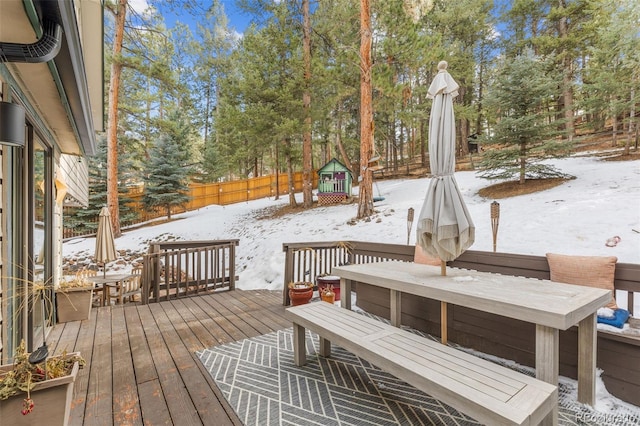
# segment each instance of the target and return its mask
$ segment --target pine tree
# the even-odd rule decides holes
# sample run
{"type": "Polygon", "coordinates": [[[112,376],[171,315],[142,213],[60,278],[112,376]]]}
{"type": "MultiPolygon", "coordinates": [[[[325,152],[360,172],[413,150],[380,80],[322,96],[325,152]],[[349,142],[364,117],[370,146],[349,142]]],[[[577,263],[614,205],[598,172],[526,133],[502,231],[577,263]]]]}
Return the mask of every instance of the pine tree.
{"type": "MultiPolygon", "coordinates": [[[[65,227],[73,228],[76,233],[84,233],[88,234],[95,233],[97,229],[97,221],[101,208],[107,205],[107,170],[106,166],[107,158],[107,147],[104,135],[98,139],[98,148],[95,156],[87,157],[89,173],[89,204],[86,208],[76,209],[65,209],[65,217],[64,221],[65,227]]],[[[127,184],[134,180],[133,175],[136,170],[130,160],[130,156],[122,155],[119,160],[118,167],[119,218],[121,223],[125,224],[135,222],[139,215],[132,207],[133,200],[127,196],[129,189],[127,184]]]]}
{"type": "Polygon", "coordinates": [[[146,169],[145,188],[143,202],[146,208],[165,208],[168,219],[171,219],[171,207],[182,205],[189,201],[188,190],[188,177],[189,169],[186,163],[187,155],[181,148],[179,142],[166,135],[162,135],[150,150],[150,158],[146,169]]]}
{"type": "Polygon", "coordinates": [[[204,145],[200,167],[201,173],[199,177],[203,182],[214,182],[224,174],[225,168],[221,166],[220,143],[222,133],[221,118],[222,105],[221,100],[221,81],[230,69],[230,54],[237,42],[234,33],[228,26],[229,22],[224,10],[224,6],[219,0],[215,0],[205,14],[206,21],[202,25],[198,25],[197,34],[200,40],[192,42],[195,59],[196,80],[195,95],[199,101],[203,124],[203,135],[204,145]]]}
{"type": "Polygon", "coordinates": [[[545,63],[529,50],[513,59],[504,61],[497,73],[496,78],[487,95],[488,110],[499,111],[496,122],[482,142],[497,145],[492,149],[486,151],[480,165],[483,170],[479,174],[482,178],[493,179],[512,179],[517,176],[520,184],[524,184],[526,179],[535,179],[566,176],[553,166],[541,162],[547,158],[557,158],[567,154],[571,143],[555,140],[562,131],[558,129],[559,121],[553,119],[557,114],[553,107],[559,94],[558,77],[549,71],[545,63]]]}
{"type": "Polygon", "coordinates": [[[596,131],[604,129],[611,124],[612,146],[618,146],[618,135],[621,125],[627,124],[627,137],[625,143],[625,154],[629,154],[637,118],[636,110],[638,104],[637,95],[640,91],[640,35],[637,30],[637,23],[640,18],[640,11],[631,0],[627,0],[605,5],[603,8],[606,12],[600,20],[596,42],[588,51],[589,60],[584,73],[585,98],[582,105],[592,118],[591,125],[596,131]],[[626,120],[620,122],[621,118],[626,120]]]}
{"type": "MultiPolygon", "coordinates": [[[[104,136],[98,139],[98,148],[96,154],[92,157],[86,157],[89,164],[89,205],[85,208],[71,208],[65,209],[64,225],[68,228],[73,228],[76,234],[90,234],[95,233],[98,227],[98,219],[101,208],[107,205],[107,147],[104,136]]],[[[130,156],[121,156],[118,165],[118,192],[120,219],[120,223],[131,223],[137,220],[138,214],[132,207],[133,200],[127,196],[129,189],[128,185],[132,180],[132,173],[136,172],[130,160],[130,156]]]]}

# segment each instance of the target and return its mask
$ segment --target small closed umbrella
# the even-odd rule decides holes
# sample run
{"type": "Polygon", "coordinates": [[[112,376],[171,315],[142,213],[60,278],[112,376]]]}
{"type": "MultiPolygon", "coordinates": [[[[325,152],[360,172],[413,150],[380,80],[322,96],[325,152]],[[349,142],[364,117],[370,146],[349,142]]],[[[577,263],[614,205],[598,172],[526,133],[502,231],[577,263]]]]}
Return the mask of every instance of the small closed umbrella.
{"type": "Polygon", "coordinates": [[[114,236],[111,224],[109,209],[106,206],[101,209],[99,216],[98,227],[96,236],[95,257],[95,262],[103,264],[104,275],[106,276],[106,263],[117,259],[117,255],[116,254],[114,236]]]}
{"type": "MultiPolygon", "coordinates": [[[[447,62],[441,61],[438,65],[438,72],[428,91],[428,97],[433,99],[429,127],[429,151],[431,178],[426,197],[417,224],[417,242],[428,254],[440,258],[442,266],[441,271],[442,275],[446,275],[446,261],[454,260],[474,243],[475,227],[465,204],[454,177],[455,167],[455,120],[453,108],[453,100],[458,94],[459,86],[447,71],[447,62]]],[[[446,344],[446,304],[442,302],[442,341],[446,344]]]]}

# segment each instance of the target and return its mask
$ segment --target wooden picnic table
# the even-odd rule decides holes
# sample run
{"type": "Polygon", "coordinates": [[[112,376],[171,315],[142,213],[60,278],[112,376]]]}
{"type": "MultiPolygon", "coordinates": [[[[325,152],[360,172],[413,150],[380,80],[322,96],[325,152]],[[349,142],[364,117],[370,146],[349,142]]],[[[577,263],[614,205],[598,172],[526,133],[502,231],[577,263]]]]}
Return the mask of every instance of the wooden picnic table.
{"type": "MultiPolygon", "coordinates": [[[[399,327],[401,315],[401,293],[407,293],[525,321],[536,324],[536,378],[557,386],[559,375],[559,330],[566,330],[574,325],[578,325],[578,402],[595,405],[596,355],[597,351],[596,326],[596,311],[610,300],[611,292],[603,289],[559,283],[551,281],[448,268],[446,275],[442,277],[440,267],[407,262],[379,262],[333,267],[332,274],[341,277],[341,307],[351,309],[351,282],[359,282],[390,289],[391,323],[399,327]]],[[[544,424],[557,424],[557,409],[544,424]]]]}

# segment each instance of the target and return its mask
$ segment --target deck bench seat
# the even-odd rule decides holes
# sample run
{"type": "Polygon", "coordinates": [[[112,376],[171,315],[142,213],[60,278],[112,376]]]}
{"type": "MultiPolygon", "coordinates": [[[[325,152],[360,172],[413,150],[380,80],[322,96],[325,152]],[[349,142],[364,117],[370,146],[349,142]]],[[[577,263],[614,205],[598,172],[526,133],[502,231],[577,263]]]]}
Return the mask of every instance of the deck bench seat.
{"type": "Polygon", "coordinates": [[[285,316],[293,322],[294,338],[294,361],[299,367],[306,363],[305,329],[309,329],[320,336],[319,355],[330,356],[332,343],[338,345],[478,421],[490,425],[534,425],[539,423],[558,405],[557,387],[550,384],[451,347],[349,310],[323,301],[287,308],[285,316]]]}

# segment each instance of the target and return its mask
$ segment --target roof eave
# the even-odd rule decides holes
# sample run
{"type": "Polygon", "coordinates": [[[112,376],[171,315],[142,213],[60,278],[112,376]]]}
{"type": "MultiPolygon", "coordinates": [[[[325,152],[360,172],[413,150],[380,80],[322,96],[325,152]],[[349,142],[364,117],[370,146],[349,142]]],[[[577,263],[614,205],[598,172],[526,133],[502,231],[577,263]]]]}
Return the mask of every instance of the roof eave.
{"type": "MultiPolygon", "coordinates": [[[[63,26],[65,42],[60,52],[54,61],[67,97],[80,142],[82,151],[86,155],[94,155],[96,151],[96,129],[94,125],[95,115],[92,110],[92,106],[87,77],[85,69],[87,65],[83,55],[83,47],[78,28],[76,13],[73,3],[65,0],[57,0],[62,27],[63,26]]],[[[103,108],[94,104],[94,110],[99,108],[99,119],[97,123],[99,132],[103,130],[103,108]]],[[[100,83],[100,99],[94,99],[94,103],[102,105],[103,95],[102,85],[100,83]]],[[[102,42],[98,48],[102,53],[102,42]]]]}

